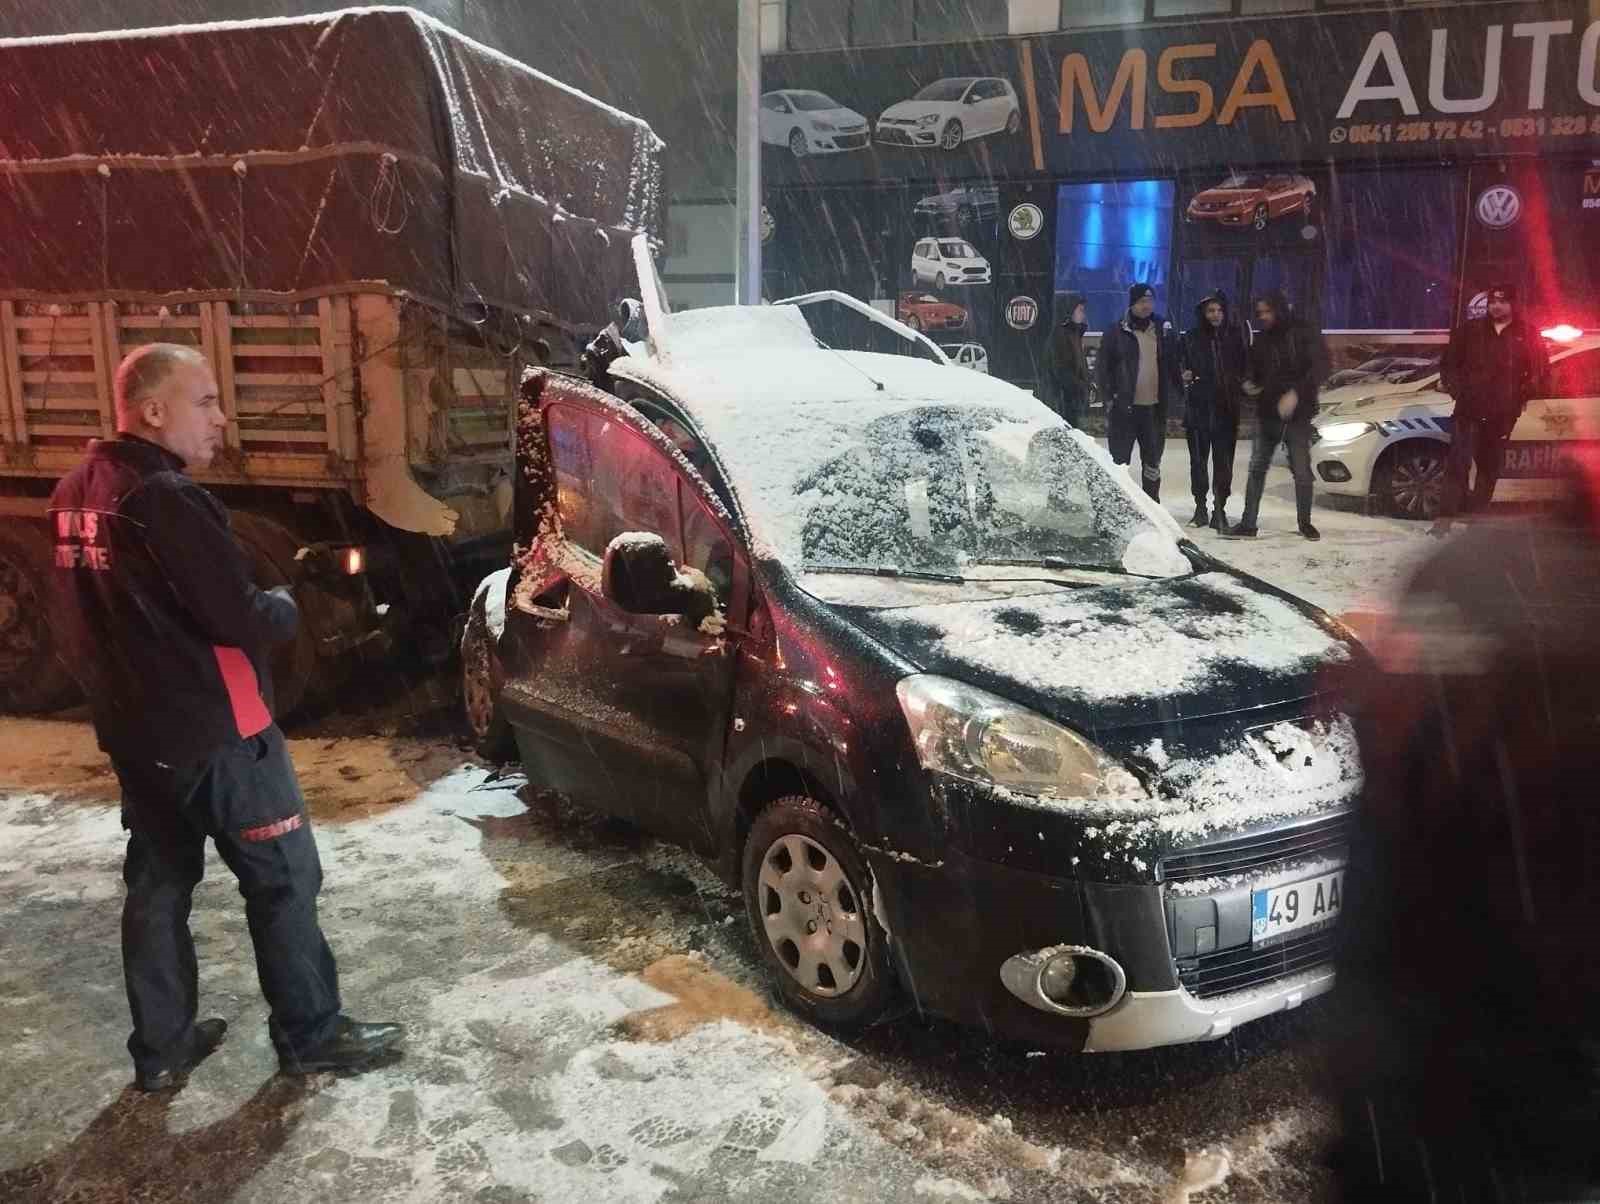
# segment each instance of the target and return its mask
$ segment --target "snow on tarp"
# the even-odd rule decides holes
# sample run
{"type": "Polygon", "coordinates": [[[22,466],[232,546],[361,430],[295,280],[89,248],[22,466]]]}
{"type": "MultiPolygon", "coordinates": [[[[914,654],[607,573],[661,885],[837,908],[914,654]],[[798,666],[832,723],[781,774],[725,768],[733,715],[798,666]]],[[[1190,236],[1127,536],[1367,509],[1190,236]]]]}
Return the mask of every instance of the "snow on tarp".
{"type": "Polygon", "coordinates": [[[920,567],[908,558],[938,547],[937,531],[916,529],[944,516],[939,509],[983,507],[982,498],[941,498],[940,460],[969,462],[980,438],[1016,477],[1034,472],[1033,487],[1050,471],[1023,467],[1046,433],[1057,440],[1052,464],[1081,491],[1086,514],[1092,512],[1106,565],[1166,577],[1190,571],[1177,543],[1182,534],[1169,514],[1144,498],[1097,447],[1030,395],[1005,381],[910,357],[818,349],[798,309],[778,306],[700,310],[671,317],[670,359],[628,356],[611,364],[611,374],[661,390],[679,401],[707,435],[730,480],[758,553],[794,568],[821,561],[920,567]],[[909,497],[899,496],[910,485],[926,491],[909,497]],[[917,550],[905,545],[917,535],[917,550]]]}
{"type": "Polygon", "coordinates": [[[662,143],[644,124],[408,8],[362,8],[314,16],[0,42],[0,239],[0,296],[25,299],[280,300],[335,291],[400,291],[452,310],[485,304],[587,327],[602,321],[613,298],[632,289],[631,236],[660,226],[662,143]]]}

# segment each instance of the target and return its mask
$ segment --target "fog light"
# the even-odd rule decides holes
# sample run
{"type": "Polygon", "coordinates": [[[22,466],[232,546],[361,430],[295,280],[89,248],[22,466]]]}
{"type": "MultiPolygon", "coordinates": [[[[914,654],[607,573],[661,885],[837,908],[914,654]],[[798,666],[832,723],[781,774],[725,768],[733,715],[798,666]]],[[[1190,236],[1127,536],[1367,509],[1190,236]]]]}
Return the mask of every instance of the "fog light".
{"type": "Polygon", "coordinates": [[[1014,955],[1001,968],[1001,980],[1011,993],[1031,1006],[1054,1013],[1086,1018],[1108,1011],[1120,1001],[1126,990],[1126,974],[1116,961],[1100,951],[1084,946],[1058,946],[1050,949],[1014,955]]]}
{"type": "Polygon", "coordinates": [[[1318,471],[1323,480],[1330,483],[1345,483],[1351,479],[1351,474],[1347,466],[1337,461],[1324,462],[1318,466],[1318,471]]]}

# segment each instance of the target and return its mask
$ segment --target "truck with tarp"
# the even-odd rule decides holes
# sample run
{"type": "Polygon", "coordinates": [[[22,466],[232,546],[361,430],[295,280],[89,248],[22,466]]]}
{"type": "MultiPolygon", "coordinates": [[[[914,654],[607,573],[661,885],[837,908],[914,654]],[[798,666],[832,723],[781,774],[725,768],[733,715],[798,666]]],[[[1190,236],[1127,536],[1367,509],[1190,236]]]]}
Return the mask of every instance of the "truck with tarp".
{"type": "Polygon", "coordinates": [[[113,375],[121,356],[149,340],[192,344],[210,359],[228,421],[225,452],[200,479],[230,506],[236,533],[264,583],[295,581],[304,619],[300,636],[278,658],[279,712],[338,679],[349,664],[396,641],[444,653],[473,583],[508,549],[515,394],[524,366],[572,364],[632,275],[630,240],[660,231],[663,145],[648,125],[406,8],[359,8],[315,16],[0,41],[0,710],[45,711],[71,701],[74,688],[53,650],[45,601],[53,545],[46,514],[50,490],[93,440],[114,434],[113,375]]]}

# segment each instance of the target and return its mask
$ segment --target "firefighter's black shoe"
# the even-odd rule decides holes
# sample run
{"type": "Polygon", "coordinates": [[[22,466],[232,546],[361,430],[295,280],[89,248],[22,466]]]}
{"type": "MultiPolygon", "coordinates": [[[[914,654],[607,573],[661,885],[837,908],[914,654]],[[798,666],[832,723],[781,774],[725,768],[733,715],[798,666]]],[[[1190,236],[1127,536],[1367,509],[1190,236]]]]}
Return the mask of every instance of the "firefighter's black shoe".
{"type": "Polygon", "coordinates": [[[1321,536],[1319,531],[1311,522],[1307,521],[1299,524],[1299,533],[1306,539],[1313,542],[1321,540],[1321,536]]]}
{"type": "Polygon", "coordinates": [[[210,1055],[224,1040],[227,1027],[225,1019],[211,1018],[194,1024],[191,1053],[179,1066],[152,1072],[137,1072],[136,1085],[140,1090],[148,1093],[163,1092],[179,1086],[186,1080],[188,1074],[210,1055]]]}
{"type": "Polygon", "coordinates": [[[393,1023],[364,1023],[341,1015],[331,1036],[319,1045],[302,1051],[280,1051],[280,1071],[289,1074],[303,1074],[324,1071],[352,1071],[365,1069],[400,1043],[404,1036],[404,1026],[393,1023]]]}

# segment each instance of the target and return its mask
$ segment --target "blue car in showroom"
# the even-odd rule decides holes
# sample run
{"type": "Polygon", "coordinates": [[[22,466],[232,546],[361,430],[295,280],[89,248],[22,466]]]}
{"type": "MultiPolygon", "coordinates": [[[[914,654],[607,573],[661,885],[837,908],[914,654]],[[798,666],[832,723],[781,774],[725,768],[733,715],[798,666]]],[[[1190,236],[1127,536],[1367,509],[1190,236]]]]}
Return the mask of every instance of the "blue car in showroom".
{"type": "Polygon", "coordinates": [[[467,709],[480,744],[519,756],[531,780],[700,852],[742,893],[753,935],[779,992],[794,1010],[823,1024],[856,1027],[893,1014],[900,1000],[1004,1036],[1073,1049],[1124,1050],[1206,1039],[1329,990],[1349,825],[1362,778],[1347,700],[1366,655],[1338,620],[1203,553],[1091,442],[1020,388],[930,360],[819,347],[797,306],[732,307],[671,314],[647,287],[644,322],[589,358],[590,382],[540,369],[524,378],[517,438],[516,558],[480,588],[462,643],[467,709]]]}

